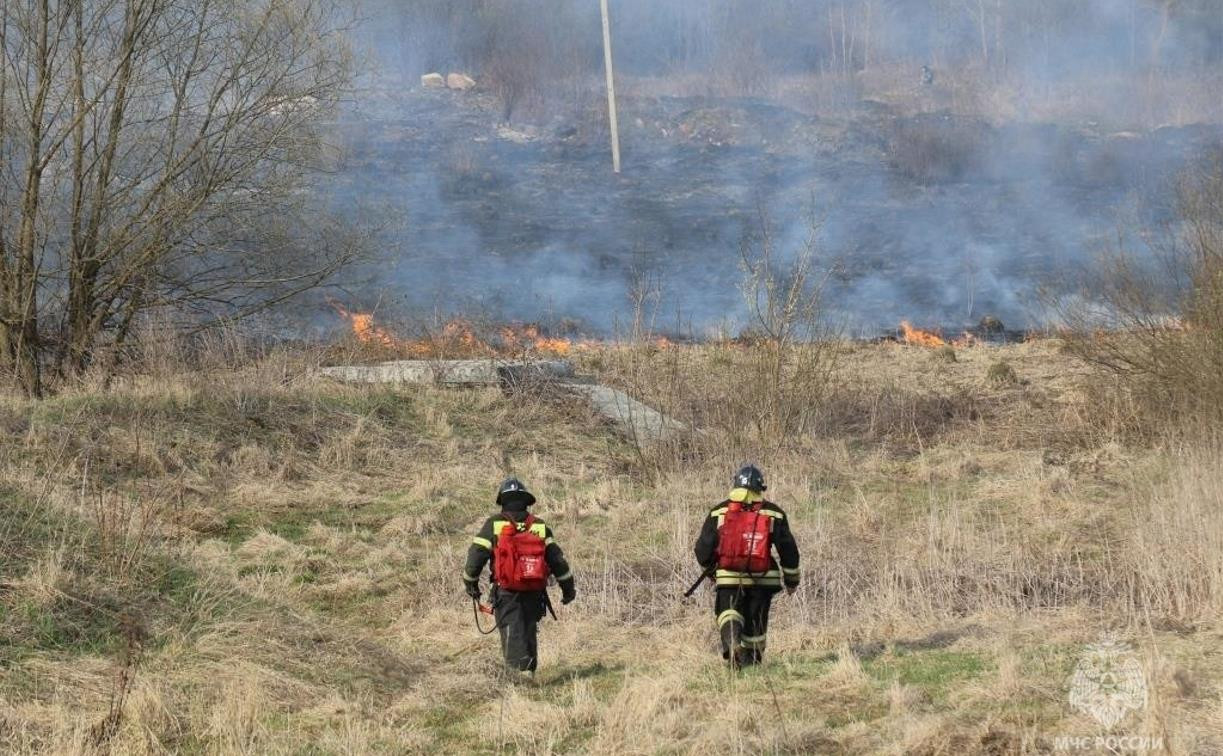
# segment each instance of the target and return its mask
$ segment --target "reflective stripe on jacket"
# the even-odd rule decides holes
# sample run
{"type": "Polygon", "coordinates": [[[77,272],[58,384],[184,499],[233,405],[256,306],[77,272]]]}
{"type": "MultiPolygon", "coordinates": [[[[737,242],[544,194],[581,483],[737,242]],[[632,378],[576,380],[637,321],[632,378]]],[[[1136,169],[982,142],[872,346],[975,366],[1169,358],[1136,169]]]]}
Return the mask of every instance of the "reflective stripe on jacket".
{"type": "MultiPolygon", "coordinates": [[[[524,510],[497,513],[487,519],[469,546],[462,578],[468,583],[476,583],[487,564],[492,575],[492,555],[497,539],[506,524],[512,524],[518,529],[525,520],[528,513],[524,510]]],[[[573,574],[560,547],[556,542],[551,527],[536,516],[530,530],[544,540],[546,546],[545,557],[551,572],[563,589],[566,582],[573,583],[573,574]]]]}
{"type": "Polygon", "coordinates": [[[798,586],[800,579],[799,552],[784,511],[775,504],[763,499],[759,494],[742,489],[734,489],[726,500],[711,509],[704,522],[694,550],[698,562],[706,569],[716,566],[719,535],[726,513],[732,501],[750,504],[761,501],[760,515],[769,517],[770,539],[772,550],[776,552],[776,557],[770,554],[769,569],[763,573],[750,573],[719,569],[715,571],[715,580],[718,587],[756,586],[779,590],[783,586],[798,586]]]}

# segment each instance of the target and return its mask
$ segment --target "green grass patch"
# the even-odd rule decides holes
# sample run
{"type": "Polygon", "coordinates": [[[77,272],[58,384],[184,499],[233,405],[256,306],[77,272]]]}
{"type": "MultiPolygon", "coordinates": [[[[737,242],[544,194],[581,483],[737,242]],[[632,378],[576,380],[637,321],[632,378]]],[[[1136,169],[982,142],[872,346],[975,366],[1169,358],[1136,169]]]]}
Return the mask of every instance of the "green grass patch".
{"type": "Polygon", "coordinates": [[[33,557],[41,553],[46,544],[51,541],[61,524],[54,519],[46,508],[28,504],[20,496],[18,491],[10,486],[0,485],[0,575],[5,576],[19,575],[33,557]]]}
{"type": "Polygon", "coordinates": [[[351,507],[305,507],[269,512],[252,511],[245,514],[251,523],[290,541],[302,541],[312,524],[318,524],[354,533],[363,540],[367,540],[398,514],[413,511],[412,507],[404,503],[404,497],[398,494],[392,494],[351,507]]]}
{"type": "Polygon", "coordinates": [[[96,420],[98,416],[104,415],[118,422],[138,415],[177,415],[191,408],[193,402],[183,402],[176,393],[159,396],[141,396],[138,402],[121,392],[97,392],[85,394],[54,395],[28,405],[32,425],[48,425],[57,426],[73,420],[83,419],[96,420]]]}
{"type": "Polygon", "coordinates": [[[392,389],[384,386],[357,392],[329,393],[320,394],[316,400],[321,407],[327,410],[374,418],[389,426],[416,430],[422,425],[420,416],[417,410],[416,390],[408,387],[392,389]]]}
{"type": "Polygon", "coordinates": [[[1038,646],[1022,649],[1019,654],[1021,672],[1026,677],[1063,681],[1069,678],[1084,652],[1084,646],[1073,644],[1043,644],[1038,646]]]}
{"type": "Polygon", "coordinates": [[[395,516],[409,509],[396,494],[348,508],[332,507],[307,507],[278,510],[241,509],[228,514],[220,534],[221,538],[232,547],[237,547],[254,535],[257,530],[263,529],[289,541],[300,542],[305,539],[311,526],[316,523],[353,533],[362,540],[368,541],[395,516]]]}
{"type": "Polygon", "coordinates": [[[719,656],[717,662],[708,664],[688,681],[687,688],[694,692],[705,693],[714,692],[720,694],[726,693],[732,685],[740,691],[754,694],[767,692],[770,685],[781,686],[798,685],[817,680],[828,672],[836,661],[832,655],[816,656],[797,655],[775,656],[770,660],[767,655],[763,666],[750,667],[742,670],[733,676],[719,656]]]}
{"type": "Polygon", "coordinates": [[[830,714],[825,721],[827,727],[834,730],[858,723],[867,723],[881,719],[888,715],[890,707],[888,703],[876,701],[856,706],[851,709],[846,709],[830,714]]]}
{"type": "Polygon", "coordinates": [[[541,672],[537,685],[533,690],[538,692],[539,697],[567,706],[573,704],[573,689],[572,684],[576,681],[588,681],[596,698],[600,700],[606,700],[618,692],[623,683],[623,667],[619,665],[605,665],[601,661],[587,664],[571,666],[563,666],[553,669],[546,669],[541,672]]]}
{"type": "Polygon", "coordinates": [[[254,514],[249,511],[239,511],[231,513],[226,516],[224,525],[219,534],[221,538],[232,547],[238,546],[253,535],[256,527],[254,514]]]}
{"type": "Polygon", "coordinates": [[[381,600],[387,595],[386,589],[377,587],[369,591],[346,591],[342,593],[332,592],[307,598],[305,602],[308,607],[329,617],[358,621],[368,624],[375,618],[381,623],[385,608],[381,600]]]}
{"type": "Polygon", "coordinates": [[[3,574],[17,579],[31,574],[40,561],[56,553],[55,583],[32,590],[16,582],[0,591],[0,666],[9,666],[32,655],[45,654],[70,657],[113,654],[126,643],[124,624],[133,621],[144,629],[146,648],[157,647],[163,638],[151,633],[154,626],[185,629],[203,617],[195,610],[203,594],[196,572],[153,549],[136,555],[136,561],[122,565],[104,559],[92,525],[74,516],[52,508],[27,505],[13,489],[0,490],[0,564],[3,574]]]}
{"type": "Polygon", "coordinates": [[[835,659],[827,655],[817,657],[809,656],[791,657],[776,663],[768,662],[766,653],[766,669],[760,670],[748,670],[749,675],[770,674],[783,681],[811,679],[821,677],[829,672],[835,663],[835,659]]]}
{"type": "Polygon", "coordinates": [[[993,667],[986,658],[976,653],[959,651],[936,650],[915,652],[901,652],[864,661],[863,669],[873,679],[882,684],[888,685],[895,681],[924,690],[936,702],[942,702],[951,688],[960,682],[977,679],[993,667]]]}
{"type": "Polygon", "coordinates": [[[474,715],[471,707],[441,705],[429,710],[423,717],[423,723],[430,733],[441,739],[456,742],[462,742],[468,738],[467,725],[474,715]]]}

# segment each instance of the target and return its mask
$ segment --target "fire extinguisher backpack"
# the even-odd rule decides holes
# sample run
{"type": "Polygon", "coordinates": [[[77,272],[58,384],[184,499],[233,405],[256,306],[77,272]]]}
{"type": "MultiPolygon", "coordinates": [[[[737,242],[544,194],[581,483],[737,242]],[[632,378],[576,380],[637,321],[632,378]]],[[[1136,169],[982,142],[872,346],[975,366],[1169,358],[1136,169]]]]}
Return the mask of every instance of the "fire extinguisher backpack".
{"type": "Polygon", "coordinates": [[[729,502],[719,534],[717,554],[719,569],[750,573],[763,573],[768,571],[770,564],[770,526],[772,518],[761,513],[762,502],[757,502],[746,508],[739,502],[729,502]]]}
{"type": "Polygon", "coordinates": [[[504,525],[497,538],[493,553],[494,580],[500,588],[512,591],[541,591],[546,588],[549,569],[545,556],[546,547],[545,540],[531,530],[532,526],[536,521],[533,515],[529,514],[519,529],[512,520],[504,525]]]}

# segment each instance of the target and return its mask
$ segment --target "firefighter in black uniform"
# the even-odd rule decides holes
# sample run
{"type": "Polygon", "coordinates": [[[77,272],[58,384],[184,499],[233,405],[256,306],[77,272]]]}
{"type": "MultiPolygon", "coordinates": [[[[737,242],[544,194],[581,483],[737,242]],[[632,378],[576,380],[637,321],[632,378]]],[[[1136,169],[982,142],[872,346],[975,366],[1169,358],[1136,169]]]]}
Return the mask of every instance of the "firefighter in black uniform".
{"type": "MultiPolygon", "coordinates": [[[[537,623],[545,615],[547,598],[545,591],[514,591],[502,589],[494,581],[490,590],[490,597],[500,636],[506,667],[521,673],[528,678],[532,677],[537,665],[537,623]]],[[[521,532],[526,528],[527,510],[537,500],[518,479],[510,478],[501,484],[495,501],[501,510],[486,521],[468,550],[463,577],[467,593],[475,600],[480,599],[479,577],[487,563],[490,568],[490,577],[495,573],[491,562],[498,537],[507,523],[512,524],[521,532]]],[[[551,528],[536,517],[529,528],[546,543],[545,558],[551,573],[562,589],[562,604],[568,604],[575,599],[574,578],[561,549],[555,542],[551,528]]]]}
{"type": "Polygon", "coordinates": [[[733,476],[733,487],[727,499],[712,509],[705,520],[694,550],[697,560],[705,570],[715,570],[716,594],[715,609],[724,659],[735,668],[761,663],[766,643],[769,612],[772,598],[784,588],[790,594],[800,585],[799,551],[784,511],[776,505],[764,499],[762,494],[767,489],[762,472],[756,466],[746,465],[733,476]],[[744,572],[718,568],[719,537],[724,518],[733,501],[745,506],[759,505],[759,516],[767,517],[771,548],[776,550],[777,558],[769,554],[768,569],[762,572],[744,572]]]}

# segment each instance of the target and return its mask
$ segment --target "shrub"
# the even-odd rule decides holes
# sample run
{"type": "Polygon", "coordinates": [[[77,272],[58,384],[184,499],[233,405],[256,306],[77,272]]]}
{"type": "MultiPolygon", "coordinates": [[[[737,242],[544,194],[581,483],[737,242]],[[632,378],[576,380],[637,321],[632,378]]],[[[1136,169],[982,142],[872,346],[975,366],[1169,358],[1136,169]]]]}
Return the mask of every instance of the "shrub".
{"type": "Polygon", "coordinates": [[[898,176],[920,183],[936,183],[956,181],[971,173],[978,166],[985,144],[985,126],[978,121],[940,115],[898,120],[893,124],[888,146],[887,163],[890,170],[898,176]]]}
{"type": "Polygon", "coordinates": [[[1129,392],[1139,414],[1139,426],[1146,432],[1163,428],[1212,427],[1223,421],[1223,153],[1183,177],[1178,188],[1179,224],[1140,256],[1123,249],[1110,250],[1104,255],[1083,288],[1092,294],[1081,299],[1086,303],[1062,314],[1075,333],[1067,340],[1067,348],[1119,380],[1122,389],[1129,392]]]}
{"type": "Polygon", "coordinates": [[[1018,378],[1015,372],[1008,362],[1004,361],[998,361],[991,364],[987,370],[986,379],[987,383],[996,386],[1008,386],[1018,383],[1018,378]]]}

